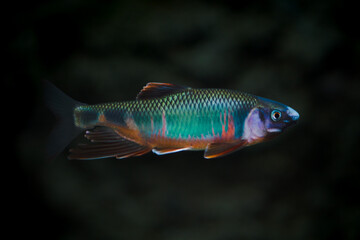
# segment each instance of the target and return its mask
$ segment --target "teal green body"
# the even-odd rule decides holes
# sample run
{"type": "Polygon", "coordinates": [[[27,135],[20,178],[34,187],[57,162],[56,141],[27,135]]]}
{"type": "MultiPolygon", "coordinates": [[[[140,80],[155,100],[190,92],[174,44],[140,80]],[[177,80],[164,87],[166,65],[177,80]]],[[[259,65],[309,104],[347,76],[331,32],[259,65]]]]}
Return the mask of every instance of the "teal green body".
{"type": "Polygon", "coordinates": [[[119,126],[127,126],[130,122],[136,126],[144,138],[165,137],[171,139],[211,139],[225,137],[224,134],[229,132],[229,128],[234,128],[233,138],[241,138],[244,126],[244,121],[251,109],[257,104],[257,100],[256,96],[231,90],[215,89],[187,89],[163,97],[147,99],[140,99],[132,101],[108,103],[95,105],[80,106],[75,109],[75,121],[77,126],[84,128],[89,128],[98,125],[100,116],[103,116],[107,123],[119,126]]]}

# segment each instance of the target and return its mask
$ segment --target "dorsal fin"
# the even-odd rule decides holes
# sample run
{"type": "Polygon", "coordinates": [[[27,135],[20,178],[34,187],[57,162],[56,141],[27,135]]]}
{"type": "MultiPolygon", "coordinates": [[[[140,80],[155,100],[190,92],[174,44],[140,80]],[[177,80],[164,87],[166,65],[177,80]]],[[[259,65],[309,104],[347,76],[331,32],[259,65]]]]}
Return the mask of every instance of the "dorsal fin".
{"type": "Polygon", "coordinates": [[[169,83],[150,82],[145,86],[143,88],[139,93],[136,98],[137,100],[142,99],[148,99],[166,96],[167,95],[178,92],[185,89],[189,89],[189,87],[182,86],[169,83]]]}

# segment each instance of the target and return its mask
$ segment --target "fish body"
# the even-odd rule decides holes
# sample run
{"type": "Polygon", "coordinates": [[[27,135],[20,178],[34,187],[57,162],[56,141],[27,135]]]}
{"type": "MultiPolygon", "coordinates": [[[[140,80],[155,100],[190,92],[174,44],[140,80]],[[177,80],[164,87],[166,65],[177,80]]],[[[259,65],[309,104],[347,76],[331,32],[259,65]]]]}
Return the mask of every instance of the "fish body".
{"type": "Polygon", "coordinates": [[[69,159],[94,159],[108,157],[122,158],[142,155],[152,150],[159,155],[186,150],[205,150],[204,158],[213,158],[225,155],[250,145],[267,140],[279,134],[287,127],[295,123],[300,115],[294,110],[286,105],[250,94],[232,90],[222,89],[195,89],[167,83],[148,83],[133,101],[116,102],[92,105],[77,103],[72,104],[72,115],[74,126],[79,129],[87,129],[85,137],[90,140],[87,144],[81,145],[74,149],[70,150],[69,159]]]}

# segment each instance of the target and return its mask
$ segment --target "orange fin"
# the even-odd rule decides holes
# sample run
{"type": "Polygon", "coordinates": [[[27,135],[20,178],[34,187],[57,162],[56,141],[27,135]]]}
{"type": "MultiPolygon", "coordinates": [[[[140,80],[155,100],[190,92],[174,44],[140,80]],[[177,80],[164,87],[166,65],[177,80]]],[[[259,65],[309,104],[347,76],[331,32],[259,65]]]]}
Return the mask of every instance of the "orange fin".
{"type": "Polygon", "coordinates": [[[189,89],[189,87],[182,86],[169,83],[163,83],[151,82],[144,86],[143,88],[139,93],[136,98],[137,100],[142,99],[148,99],[166,96],[167,95],[178,92],[182,90],[189,89]]]}
{"type": "Polygon", "coordinates": [[[213,158],[221,157],[231,153],[235,151],[239,150],[246,146],[247,141],[240,141],[242,142],[232,143],[212,143],[208,144],[205,150],[204,157],[208,159],[213,158]]]}
{"type": "Polygon", "coordinates": [[[152,151],[158,155],[162,155],[167,154],[174,153],[187,150],[192,149],[188,147],[184,147],[186,148],[154,148],[152,151]]]}
{"type": "Polygon", "coordinates": [[[73,149],[70,149],[69,159],[80,159],[87,160],[105,158],[109,157],[124,158],[134,156],[139,156],[151,151],[151,149],[147,147],[123,138],[119,135],[109,128],[96,128],[91,131],[87,131],[85,137],[92,141],[84,144],[79,144],[77,148],[73,149]]]}

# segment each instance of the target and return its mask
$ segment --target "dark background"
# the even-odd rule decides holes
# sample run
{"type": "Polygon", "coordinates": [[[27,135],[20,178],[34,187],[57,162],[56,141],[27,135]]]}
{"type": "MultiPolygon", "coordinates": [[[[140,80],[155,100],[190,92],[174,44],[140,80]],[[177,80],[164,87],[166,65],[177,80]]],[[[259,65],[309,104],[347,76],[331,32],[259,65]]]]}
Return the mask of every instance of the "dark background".
{"type": "Polygon", "coordinates": [[[2,170],[10,175],[4,182],[10,193],[5,195],[11,204],[3,206],[11,212],[6,219],[13,236],[24,234],[42,239],[205,239],[213,240],[254,239],[360,239],[359,149],[360,52],[358,11],[353,2],[324,0],[312,1],[190,1],[129,1],[59,0],[44,1],[12,2],[10,6],[3,8],[5,49],[3,58],[6,62],[3,77],[10,88],[10,96],[4,105],[11,103],[9,111],[2,114],[3,121],[16,123],[15,146],[10,149],[15,157],[2,159],[10,164],[2,170]],[[56,120],[42,104],[43,87],[41,83],[46,78],[74,98],[87,104],[134,99],[140,89],[149,81],[168,82],[196,87],[212,87],[236,89],[280,101],[296,109],[301,115],[299,124],[272,141],[247,148],[226,157],[212,160],[203,159],[203,152],[188,152],[159,156],[151,153],[141,157],[121,160],[109,159],[90,161],[67,161],[65,152],[54,161],[46,161],[42,156],[46,138],[56,120]],[[19,118],[13,117],[13,113],[21,114],[19,118]]]}

